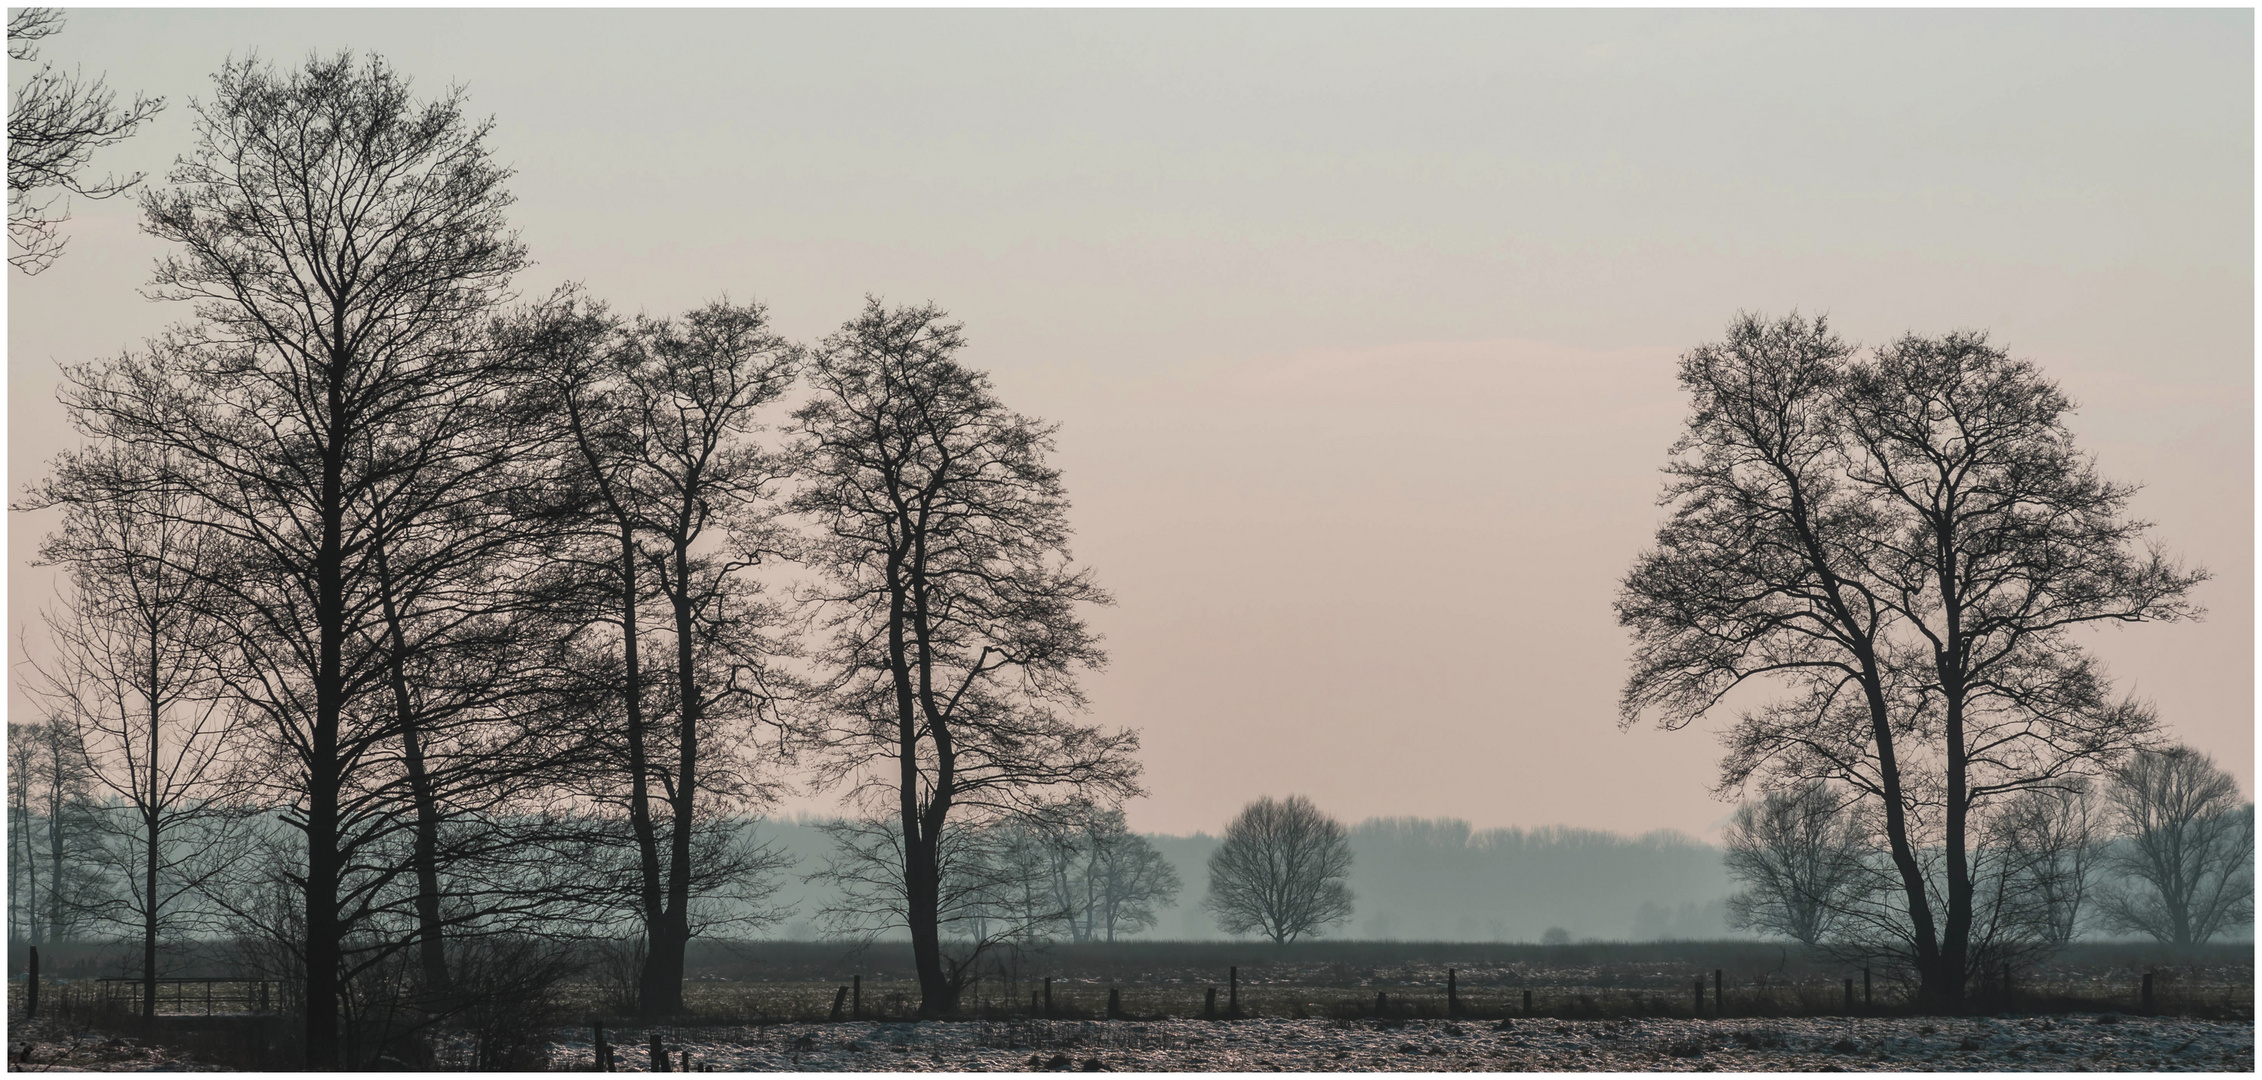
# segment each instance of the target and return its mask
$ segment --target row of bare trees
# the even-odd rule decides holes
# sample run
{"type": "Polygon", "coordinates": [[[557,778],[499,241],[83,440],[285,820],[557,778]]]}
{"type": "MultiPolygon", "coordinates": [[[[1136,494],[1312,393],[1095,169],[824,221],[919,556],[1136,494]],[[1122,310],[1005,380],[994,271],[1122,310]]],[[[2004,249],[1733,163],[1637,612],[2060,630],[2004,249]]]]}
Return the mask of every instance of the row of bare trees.
{"type": "Polygon", "coordinates": [[[1049,884],[1084,935],[1152,922],[1137,889],[1108,882],[1157,874],[1114,808],[1137,793],[1136,735],[1083,722],[1077,677],[1105,659],[1081,612],[1109,598],[1070,556],[1065,487],[1047,460],[1054,428],[1002,405],[943,310],[876,301],[813,347],[785,340],[760,304],[717,301],[678,317],[620,316],[576,287],[515,307],[511,283],[528,258],[506,221],[508,176],[457,89],[423,101],[382,60],[341,55],[290,69],[231,61],[195,112],[196,145],[142,202],[147,231],[171,244],[150,290],[191,314],[143,350],[68,368],[61,397],[85,445],[60,453],[20,505],[61,515],[40,554],[66,581],[35,682],[54,735],[104,794],[104,821],[124,821],[147,980],[157,978],[161,939],[213,927],[265,941],[303,1000],[310,1068],[371,1060],[355,1016],[468,1009],[482,997],[459,970],[518,942],[630,933],[643,941],[637,1004],[651,1015],[680,1011],[686,942],[718,920],[758,921],[775,861],[741,826],[796,778],[850,792],[863,817],[845,827],[834,873],[872,886],[842,929],[910,931],[926,1016],[950,1012],[986,941],[951,920],[961,852],[1018,832],[1048,837],[1049,884]]]}
{"type": "MultiPolygon", "coordinates": [[[[2251,921],[2253,910],[2253,805],[2241,801],[2236,782],[2204,755],[2183,747],[2137,752],[2105,775],[2101,785],[2084,778],[2020,793],[1987,815],[1973,848],[1979,899],[1974,947],[1999,961],[2026,962],[2062,948],[2086,929],[2112,935],[2142,935],[2172,946],[2198,945],[2251,921]]],[[[1729,901],[1731,926],[1792,939],[1851,957],[1905,959],[1891,872],[1864,802],[1827,783],[1817,782],[1800,790],[1768,792],[1738,808],[1725,832],[1726,866],[1744,888],[1729,901]]]]}
{"type": "MultiPolygon", "coordinates": [[[[1972,977],[2000,961],[2007,908],[2035,903],[2036,860],[2061,856],[2068,794],[2162,741],[2150,708],[2117,698],[2079,635],[2088,626],[2196,618],[2190,592],[2207,577],[2175,563],[2127,511],[2134,487],[2102,479],[2065,424],[2072,403],[2042,372],[1971,332],[1903,337],[1861,355],[1819,319],[1744,317],[1679,363],[1692,411],[1667,468],[1667,522],[1624,580],[1616,611],[1635,639],[1633,670],[1622,697],[1622,720],[1680,728],[1722,709],[1734,710],[1719,790],[1755,787],[1782,796],[1755,811],[1754,827],[1813,831],[1813,851],[1862,845],[1861,861],[1884,877],[1829,914],[1846,933],[1905,960],[1926,1003],[1952,1008],[1972,977]],[[1852,808],[1852,827],[1801,812],[1816,801],[1852,808]]],[[[1832,933],[1818,914],[1794,918],[1798,935],[1832,933]]]]}

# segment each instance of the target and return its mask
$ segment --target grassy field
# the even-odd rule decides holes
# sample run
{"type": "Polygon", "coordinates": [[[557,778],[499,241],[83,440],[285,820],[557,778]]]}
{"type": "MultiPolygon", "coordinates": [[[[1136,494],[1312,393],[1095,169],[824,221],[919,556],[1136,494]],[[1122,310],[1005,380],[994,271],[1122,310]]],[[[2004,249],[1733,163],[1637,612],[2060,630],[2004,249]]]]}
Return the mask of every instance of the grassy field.
{"type": "MultiPolygon", "coordinates": [[[[1857,1012],[1888,1013],[1904,1009],[1909,987],[1884,970],[1871,971],[1865,996],[1862,969],[1798,947],[1742,941],[1532,944],[1317,941],[1282,946],[1225,942],[1066,943],[1002,953],[966,994],[965,1013],[997,1018],[1043,1015],[1046,980],[1051,980],[1051,1016],[1067,1019],[1105,1017],[1112,989],[1125,1016],[1151,1019],[1204,1017],[1213,988],[1218,1012],[1273,1018],[1432,1017],[1513,1017],[1531,1015],[1565,1018],[1696,1016],[1695,980],[1705,979],[1703,1016],[1756,1017],[1838,1014],[1845,1008],[1845,980],[1852,979],[1857,1012]]],[[[713,1021],[823,1021],[840,989],[859,984],[866,1019],[909,1017],[919,1000],[907,943],[882,943],[860,950],[826,942],[698,942],[689,958],[686,1000],[695,1017],[713,1021]]],[[[2242,941],[2182,951],[2146,944],[2081,944],[2038,966],[2014,971],[2008,1000],[1995,980],[1975,989],[1979,1009],[2140,1011],[2142,978],[2152,974],[2154,1013],[2232,1018],[2254,1014],[2253,948],[2242,941]]],[[[46,979],[44,996],[53,1007],[90,1006],[99,990],[92,977],[114,965],[90,948],[60,951],[67,977],[46,979]]],[[[623,1015],[623,986],[593,975],[558,988],[560,1014],[577,1019],[623,1015]]],[[[161,1010],[176,1015],[203,1013],[202,988],[191,988],[161,1010]]],[[[10,1006],[22,1009],[21,977],[10,980],[10,1006]]],[[[224,984],[217,994],[224,1004],[242,989],[224,984]]]]}
{"type": "MultiPolygon", "coordinates": [[[[1794,946],[1728,941],[1560,945],[1323,941],[1284,946],[1209,942],[1062,944],[1005,954],[968,992],[964,1011],[986,1017],[1043,1015],[1046,980],[1050,979],[1051,1015],[1064,1018],[1104,1018],[1111,989],[1119,994],[1122,1014],[1136,1018],[1203,1017],[1213,988],[1221,1014],[1237,1003],[1242,1016],[1295,1018],[1513,1016],[1536,1015],[1562,1018],[1695,1015],[1695,980],[1706,982],[1702,1016],[1833,1015],[1844,1011],[1846,980],[1852,979],[1856,1011],[1882,1013],[1904,1010],[1910,988],[1886,971],[1861,969],[1794,946]]],[[[719,1019],[818,1020],[829,1018],[836,993],[859,979],[865,1018],[903,1018],[917,1006],[909,946],[887,942],[856,952],[831,943],[789,942],[702,943],[691,959],[687,1002],[695,1013],[719,1019]]],[[[2008,998],[1995,978],[1975,990],[1977,1008],[2140,1010],[2143,977],[2153,975],[2153,1012],[2251,1018],[2254,998],[2252,947],[2238,942],[2182,951],[2141,944],[2078,944],[2046,963],[2014,972],[2008,998]]],[[[619,1013],[619,988],[584,982],[568,989],[567,1009],[590,1016],[619,1013]]]]}

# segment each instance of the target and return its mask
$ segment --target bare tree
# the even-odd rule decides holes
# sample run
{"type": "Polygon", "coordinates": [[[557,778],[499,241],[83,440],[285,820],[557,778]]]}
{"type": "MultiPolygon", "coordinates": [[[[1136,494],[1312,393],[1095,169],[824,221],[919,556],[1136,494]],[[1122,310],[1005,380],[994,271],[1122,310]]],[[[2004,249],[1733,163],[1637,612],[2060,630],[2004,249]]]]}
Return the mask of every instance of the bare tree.
{"type": "Polygon", "coordinates": [[[1257,932],[1281,944],[1321,933],[1325,927],[1353,915],[1353,895],[1344,881],[1352,859],[1344,826],[1320,811],[1307,797],[1293,795],[1279,801],[1265,796],[1246,806],[1228,826],[1221,845],[1210,855],[1208,892],[1204,902],[1222,929],[1235,934],[1257,932]]]}
{"type": "Polygon", "coordinates": [[[94,858],[99,841],[99,820],[85,748],[69,715],[50,714],[40,723],[10,724],[10,779],[14,829],[11,836],[22,856],[24,922],[21,928],[28,942],[51,942],[75,939],[91,911],[98,910],[108,889],[94,858]]]}
{"type": "Polygon", "coordinates": [[[133,501],[69,506],[63,526],[41,546],[44,561],[68,569],[72,597],[68,613],[49,612],[46,623],[58,658],[35,669],[34,693],[44,699],[55,722],[74,725],[95,781],[120,803],[126,814],[101,813],[107,861],[123,880],[114,904],[141,936],[143,1017],[155,1017],[159,935],[177,931],[183,899],[203,883],[234,811],[225,786],[234,711],[219,695],[214,664],[224,650],[209,604],[214,535],[184,524],[175,496],[152,482],[133,492],[133,501]]]}
{"type": "Polygon", "coordinates": [[[2105,793],[2119,826],[2120,838],[2108,861],[2114,869],[2141,884],[2108,892],[2101,899],[2102,921],[2111,930],[2146,934],[2163,943],[2193,946],[2252,919],[2254,888],[2253,804],[2241,804],[2237,782],[2206,755],[2180,746],[2138,755],[2114,773],[2105,793]]]}
{"type": "Polygon", "coordinates": [[[1032,893],[1023,906],[1033,928],[1048,925],[1034,914],[1043,909],[1075,942],[1113,941],[1116,932],[1134,933],[1155,925],[1155,907],[1171,903],[1182,884],[1175,870],[1144,838],[1128,830],[1122,808],[1084,806],[1071,803],[1054,819],[1018,829],[1011,856],[1028,867],[1025,876],[1032,893]]]}
{"type": "Polygon", "coordinates": [[[2013,360],[1976,334],[1901,339],[1863,363],[1820,322],[1793,316],[1773,324],[1740,316],[1725,341],[1684,355],[1680,379],[1694,400],[1688,430],[1676,445],[1665,500],[1674,514],[1627,578],[1616,608],[1637,639],[1634,669],[1621,702],[1625,725],[1650,715],[1671,729],[1705,715],[1732,690],[1756,679],[1790,693],[1743,715],[1730,735],[1721,791],[1767,775],[1780,785],[1831,780],[1875,803],[1898,895],[1887,937],[1918,973],[1922,998],[1951,1006],[1987,957],[1973,947],[1980,875],[1971,848],[1986,807],[2030,788],[2056,787],[2152,741],[2156,727],[2148,710],[2106,701],[2105,679],[2072,636],[2089,622],[2175,620],[2198,614],[2185,595],[2206,575],[2182,570],[2143,542],[2146,525],[2124,513],[2133,489],[2101,480],[2063,423],[2071,403],[2029,363],[2013,360]]]}
{"type": "Polygon", "coordinates": [[[1729,926],[1786,936],[1812,947],[1829,938],[1851,903],[1854,891],[1867,885],[1868,836],[1829,785],[1818,781],[1789,792],[1773,791],[1738,808],[1723,836],[1728,873],[1746,887],[1728,900],[1729,926]]]}
{"type": "Polygon", "coordinates": [[[1069,562],[1066,493],[1058,472],[1046,463],[1053,428],[1006,409],[982,374],[960,363],[961,330],[932,305],[889,310],[873,299],[811,358],[815,397],[798,412],[803,485],[792,504],[816,529],[805,558],[827,578],[820,600],[832,635],[822,652],[833,716],[820,781],[850,784],[866,811],[895,821],[905,924],[912,938],[924,1017],[952,1013],[981,944],[947,970],[943,950],[944,857],[953,831],[1035,816],[1068,798],[1106,805],[1136,793],[1135,735],[1079,723],[1062,714],[1084,705],[1075,677],[1105,658],[1079,607],[1110,601],[1087,571],[1069,562]]]}
{"type": "Polygon", "coordinates": [[[1130,831],[1120,808],[1087,815],[1083,830],[1087,859],[1083,872],[1085,896],[1085,940],[1115,941],[1117,933],[1132,934],[1151,928],[1158,922],[1157,908],[1171,905],[1183,885],[1176,870],[1146,838],[1130,831]]]}
{"type": "Polygon", "coordinates": [[[1996,887],[2024,912],[2021,917],[2034,927],[2037,938],[2050,948],[2063,948],[2081,929],[2101,853],[2099,820],[2089,780],[2077,777],[2060,787],[2028,789],[2013,797],[1991,821],[1991,843],[2003,864],[1996,887]]]}
{"type": "MultiPolygon", "coordinates": [[[[753,443],[764,408],[784,394],[801,353],[772,331],[762,306],[715,302],[676,320],[641,318],[626,326],[570,289],[552,298],[522,332],[524,347],[543,360],[561,450],[575,462],[569,480],[579,489],[583,540],[574,563],[593,585],[576,639],[620,676],[608,707],[618,706],[621,793],[604,797],[625,806],[636,854],[635,901],[646,946],[639,1007],[649,1016],[681,1012],[683,967],[695,895],[734,876],[695,858],[702,822],[765,800],[769,792],[748,752],[757,724],[777,721],[776,704],[788,692],[774,659],[791,651],[778,610],[749,572],[778,556],[783,539],[767,503],[788,467],[780,456],[753,443]],[[654,638],[668,650],[646,653],[654,638]]],[[[770,861],[757,856],[739,868],[756,876],[770,861]]]]}
{"type": "MultiPolygon", "coordinates": [[[[994,949],[1036,942],[1064,923],[1066,916],[1047,885],[1041,839],[1028,827],[1004,822],[981,824],[952,823],[935,846],[934,925],[936,958],[945,979],[961,991],[983,970],[994,949]]],[[[819,923],[829,933],[865,946],[893,930],[911,931],[914,894],[906,877],[905,835],[899,820],[881,814],[829,822],[823,827],[835,844],[810,880],[836,887],[837,897],[818,912],[819,923]]]]}
{"type": "MultiPolygon", "coordinates": [[[[26,274],[37,274],[59,256],[67,241],[56,230],[69,217],[67,203],[59,209],[55,203],[71,194],[102,200],[132,188],[143,175],[92,177],[84,172],[94,151],[123,140],[163,108],[163,99],[136,96],[129,106],[117,108],[114,94],[99,77],[89,84],[76,71],[66,74],[44,63],[33,75],[16,85],[9,117],[8,154],[10,262],[26,274]]],[[[9,59],[28,62],[38,59],[38,42],[62,30],[63,14],[55,8],[18,8],[8,16],[9,59]]]]}
{"type": "MultiPolygon", "coordinates": [[[[62,398],[84,436],[168,463],[160,480],[183,494],[186,521],[224,536],[231,560],[209,580],[223,590],[234,654],[225,675],[234,694],[263,720],[272,757],[267,791],[302,832],[308,1066],[337,1067],[341,981],[398,945],[388,938],[348,956],[349,933],[380,910],[406,864],[379,858],[406,825],[399,771],[378,755],[403,737],[397,711],[387,707],[385,652],[368,648],[383,623],[375,562],[378,532],[407,525],[415,479],[437,459],[491,453],[473,434],[502,386],[476,331],[526,257],[503,223],[505,172],[488,159],[486,126],[465,121],[460,91],[420,105],[384,63],[341,55],[286,73],[247,59],[217,74],[213,100],[197,103],[197,144],[171,173],[172,188],[143,196],[147,230],[178,249],[158,266],[156,294],[194,304],[196,317],[143,356],[69,370],[62,398]]],[[[98,502],[142,482],[106,468],[98,454],[64,454],[42,498],[53,503],[98,502]]]]}
{"type": "Polygon", "coordinates": [[[11,721],[7,729],[7,777],[8,923],[9,939],[40,944],[37,897],[39,882],[33,824],[34,750],[32,723],[11,721]]]}

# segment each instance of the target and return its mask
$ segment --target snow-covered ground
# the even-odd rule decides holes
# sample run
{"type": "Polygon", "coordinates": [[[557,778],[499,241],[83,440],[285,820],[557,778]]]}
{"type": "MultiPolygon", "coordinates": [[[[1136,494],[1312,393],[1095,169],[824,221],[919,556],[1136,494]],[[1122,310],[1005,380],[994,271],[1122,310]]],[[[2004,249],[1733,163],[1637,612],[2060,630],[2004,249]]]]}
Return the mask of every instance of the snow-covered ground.
{"type": "MultiPolygon", "coordinates": [[[[1082,1071],[1320,1071],[1839,1070],[2253,1071],[2256,1028],[2247,1022],[2090,1015],[2037,1017],[1555,1021],[1351,1021],[1272,1019],[1222,1023],[1182,1020],[1149,1022],[855,1023],[659,1029],[674,1066],[688,1049],[693,1070],[896,1071],[1064,1069],[1082,1071]]],[[[607,1030],[621,1071],[649,1069],[648,1028],[607,1030]]],[[[559,1033],[551,1068],[586,1070],[593,1064],[590,1030],[559,1033]]]]}

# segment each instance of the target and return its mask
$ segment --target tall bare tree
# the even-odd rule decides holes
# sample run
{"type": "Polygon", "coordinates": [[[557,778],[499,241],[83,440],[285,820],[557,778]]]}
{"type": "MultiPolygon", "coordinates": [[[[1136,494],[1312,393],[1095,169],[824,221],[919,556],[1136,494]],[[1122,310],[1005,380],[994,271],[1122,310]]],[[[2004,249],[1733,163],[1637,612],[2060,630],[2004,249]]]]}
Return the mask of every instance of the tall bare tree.
{"type": "MultiPolygon", "coordinates": [[[[68,508],[62,528],[42,544],[43,560],[68,570],[71,592],[68,612],[50,612],[46,621],[57,658],[35,668],[34,692],[46,701],[53,722],[73,724],[96,783],[116,799],[122,811],[100,814],[111,864],[123,879],[114,904],[141,935],[143,1018],[155,1017],[159,936],[177,931],[183,901],[212,870],[234,809],[225,782],[235,748],[230,741],[234,711],[218,691],[215,662],[226,651],[210,608],[214,535],[184,523],[176,494],[154,480],[138,486],[123,501],[78,503],[68,508]]],[[[160,471],[114,460],[121,475],[160,471]]]]}
{"type": "Polygon", "coordinates": [[[1744,803],[1734,814],[1724,836],[1725,860],[1729,874],[1745,887],[1728,901],[1730,926],[1783,935],[1813,947],[1829,937],[1853,901],[1853,894],[1867,884],[1868,834],[1851,816],[1842,798],[1825,783],[1815,782],[1795,790],[1767,792],[1759,801],[1744,803]]]}
{"type": "MultiPolygon", "coordinates": [[[[84,172],[94,151],[123,140],[163,108],[163,99],[137,96],[122,109],[100,77],[89,83],[76,71],[66,74],[44,63],[31,76],[16,84],[9,116],[8,153],[10,262],[25,274],[38,274],[59,256],[67,241],[56,230],[69,215],[67,203],[58,209],[57,202],[72,195],[103,200],[138,185],[143,174],[96,178],[84,172]]],[[[10,12],[7,31],[9,59],[28,63],[37,60],[40,41],[62,30],[63,14],[55,8],[29,7],[10,12]]]]}
{"type": "Polygon", "coordinates": [[[921,993],[920,1016],[952,1013],[981,944],[946,962],[942,939],[945,860],[952,831],[1041,816],[1069,798],[1103,805],[1136,794],[1135,733],[1100,729],[1065,715],[1084,706],[1076,676],[1105,658],[1080,609],[1111,600],[1069,556],[1068,499],[1058,471],[1045,462],[1054,428],[1006,409],[984,375],[961,364],[962,329],[933,306],[888,309],[875,298],[812,356],[813,399],[798,411],[803,486],[791,504],[817,531],[804,556],[828,582],[819,595],[832,636],[822,651],[834,713],[821,780],[849,783],[868,812],[894,821],[904,924],[910,930],[921,993]]]}
{"type": "Polygon", "coordinates": [[[764,411],[791,385],[801,352],[773,331],[763,306],[716,301],[677,319],[640,318],[625,326],[570,289],[552,298],[522,332],[526,349],[543,359],[561,450],[573,460],[586,541],[576,562],[604,594],[590,600],[580,640],[615,670],[625,808],[636,853],[635,905],[646,942],[639,1005],[648,1016],[681,1012],[684,951],[695,929],[691,909],[698,895],[729,878],[758,878],[770,864],[758,851],[724,861],[727,837],[699,840],[700,830],[724,823],[719,815],[763,803],[770,787],[749,752],[757,725],[778,720],[777,703],[790,692],[775,661],[790,650],[781,614],[751,572],[779,558],[784,539],[769,504],[787,468],[781,454],[756,444],[764,411]]]}
{"type": "Polygon", "coordinates": [[[2105,893],[2101,905],[2104,925],[2115,931],[2144,933],[2165,944],[2196,945],[2252,919],[2254,890],[2253,805],[2240,803],[2237,782],[2202,753],[2180,746],[2138,755],[2114,773],[2105,793],[2121,833],[2109,860],[2113,868],[2139,884],[2105,893]]]}
{"type": "Polygon", "coordinates": [[[1893,932],[1929,1003],[1952,1006],[1986,957],[1973,948],[1979,875],[1971,847],[1987,805],[2098,769],[2155,738],[2150,711],[2107,701],[2105,679],[2072,635],[2087,623],[2186,619],[2198,613],[2185,596],[2206,575],[2182,570],[2143,540],[2147,525],[2125,514],[2133,489],[2101,480],[2063,422],[2071,403],[2029,363],[2012,359],[1974,333],[1898,340],[1864,363],[1822,323],[1792,316],[1771,325],[1747,314],[1731,325],[1727,340],[1684,355],[1680,378],[1693,403],[1688,430],[1674,448],[1665,500],[1674,513],[1624,582],[1617,613],[1636,638],[1635,666],[1621,703],[1625,725],[1651,715],[1669,729],[1693,722],[1746,682],[1771,682],[1790,693],[1742,715],[1730,735],[1722,791],[1754,779],[1837,781],[1875,803],[1899,894],[1893,932]]]}
{"type": "Polygon", "coordinates": [[[1204,903],[1227,933],[1261,933],[1279,945],[1321,933],[1328,925],[1350,918],[1355,898],[1345,882],[1352,860],[1345,828],[1302,795],[1278,799],[1263,797],[1245,807],[1228,826],[1222,842],[1209,858],[1209,884],[1204,903]]]}
{"type": "MultiPolygon", "coordinates": [[[[408,525],[417,481],[436,461],[492,454],[474,433],[502,386],[476,331],[526,257],[504,223],[506,172],[489,160],[486,126],[464,118],[460,90],[421,104],[383,61],[340,55],[282,73],[253,59],[231,63],[216,76],[213,99],[195,104],[197,143],[172,171],[170,188],[143,196],[147,230],[176,247],[157,267],[156,295],[193,304],[196,317],[142,355],[70,370],[62,397],[83,435],[169,463],[161,479],[195,508],[182,519],[224,537],[231,564],[210,579],[224,590],[235,657],[226,676],[238,698],[264,720],[274,758],[270,795],[287,806],[305,841],[303,874],[308,1067],[342,1065],[338,1025],[341,981],[392,947],[348,957],[348,932],[371,915],[406,865],[374,857],[403,827],[400,777],[376,755],[403,737],[396,709],[386,707],[386,654],[365,647],[382,625],[376,558],[382,531],[408,525]]],[[[98,502],[142,482],[107,469],[97,454],[63,454],[44,496],[51,502],[98,502]]]]}

